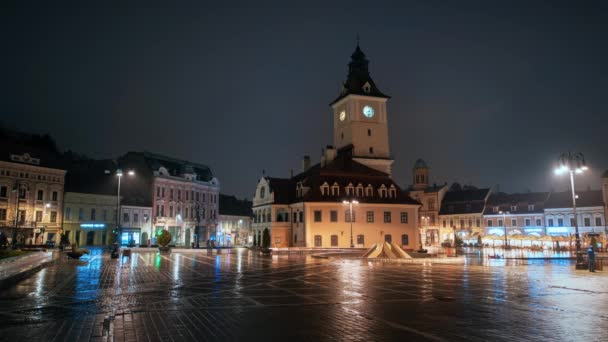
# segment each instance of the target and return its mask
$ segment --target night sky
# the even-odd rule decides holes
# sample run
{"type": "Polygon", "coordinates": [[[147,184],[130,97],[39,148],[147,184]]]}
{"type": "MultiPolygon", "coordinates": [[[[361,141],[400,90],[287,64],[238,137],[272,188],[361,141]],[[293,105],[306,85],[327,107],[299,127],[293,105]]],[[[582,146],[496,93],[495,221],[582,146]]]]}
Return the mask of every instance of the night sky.
{"type": "Polygon", "coordinates": [[[359,31],[361,48],[370,60],[371,74],[381,91],[393,97],[389,102],[390,143],[395,159],[394,176],[401,186],[409,186],[414,160],[422,157],[430,165],[432,182],[458,182],[480,186],[500,185],[500,191],[565,190],[568,180],[553,176],[552,167],[559,154],[567,150],[584,152],[592,171],[577,182],[583,187],[599,188],[599,176],[608,166],[608,45],[607,41],[608,11],[601,2],[585,1],[587,7],[574,7],[574,1],[551,1],[499,2],[429,1],[383,3],[369,0],[361,2],[300,2],[299,8],[290,1],[230,3],[230,7],[218,7],[225,2],[163,2],[164,6],[152,7],[148,0],[137,7],[133,1],[100,2],[99,7],[82,6],[83,2],[17,1],[0,8],[0,36],[2,40],[0,91],[1,121],[9,128],[53,135],[62,149],[70,149],[98,158],[115,157],[128,151],[146,150],[208,164],[221,181],[223,193],[251,197],[263,169],[269,175],[285,177],[301,168],[301,157],[308,153],[317,163],[323,146],[332,143],[330,102],[338,96],[359,31]]]}

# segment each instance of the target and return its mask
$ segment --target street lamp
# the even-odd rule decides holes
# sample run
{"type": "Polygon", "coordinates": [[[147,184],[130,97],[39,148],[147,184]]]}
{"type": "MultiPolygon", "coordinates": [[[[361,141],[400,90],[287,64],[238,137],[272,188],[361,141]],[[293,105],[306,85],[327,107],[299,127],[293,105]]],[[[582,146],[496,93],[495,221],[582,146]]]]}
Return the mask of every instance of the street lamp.
{"type": "Polygon", "coordinates": [[[583,154],[579,152],[575,153],[568,152],[561,154],[558,160],[558,164],[554,171],[555,175],[561,175],[568,172],[570,176],[570,184],[572,199],[572,205],[574,217],[576,245],[576,269],[585,269],[586,267],[581,249],[581,242],[580,238],[576,208],[576,197],[574,185],[574,174],[581,174],[588,169],[583,154]]]}
{"type": "Polygon", "coordinates": [[[360,203],[356,200],[349,200],[351,201],[344,200],[342,204],[349,205],[350,228],[350,247],[354,249],[353,232],[353,225],[354,217],[353,208],[353,204],[358,204],[360,203]]]}
{"type": "MultiPolygon", "coordinates": [[[[120,199],[121,179],[124,174],[123,173],[122,169],[117,169],[115,173],[115,174],[118,178],[117,191],[117,205],[116,224],[116,228],[114,233],[113,231],[114,238],[114,242],[118,242],[118,235],[120,224],[120,199]]],[[[134,170],[130,170],[126,173],[130,176],[134,176],[135,174],[134,170]]],[[[109,170],[105,170],[106,175],[111,173],[109,170]]]]}
{"type": "Polygon", "coordinates": [[[502,214],[503,216],[504,237],[504,241],[505,245],[504,247],[506,251],[508,248],[508,242],[507,238],[508,234],[507,234],[506,215],[511,213],[508,211],[502,212],[504,211],[499,211],[499,214],[502,214]]]}

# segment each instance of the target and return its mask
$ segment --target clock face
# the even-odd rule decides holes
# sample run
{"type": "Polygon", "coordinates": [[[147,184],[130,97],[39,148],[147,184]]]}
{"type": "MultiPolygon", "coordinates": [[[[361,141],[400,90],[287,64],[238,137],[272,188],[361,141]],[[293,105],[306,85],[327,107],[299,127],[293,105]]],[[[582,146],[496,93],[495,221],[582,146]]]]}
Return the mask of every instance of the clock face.
{"type": "Polygon", "coordinates": [[[340,121],[344,121],[346,117],[346,113],[345,111],[341,111],[339,115],[339,119],[340,121]]]}
{"type": "Polygon", "coordinates": [[[370,118],[372,118],[373,117],[375,113],[373,108],[370,106],[364,106],[362,111],[365,117],[370,118]]]}

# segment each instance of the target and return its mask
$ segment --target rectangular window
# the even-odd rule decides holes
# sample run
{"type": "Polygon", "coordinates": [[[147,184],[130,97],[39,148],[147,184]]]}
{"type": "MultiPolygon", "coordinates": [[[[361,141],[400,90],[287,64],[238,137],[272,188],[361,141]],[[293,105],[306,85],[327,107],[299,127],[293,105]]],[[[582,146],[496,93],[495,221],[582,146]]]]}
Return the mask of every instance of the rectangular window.
{"type": "Polygon", "coordinates": [[[129,222],[129,213],[123,213],[123,222],[129,222]]]}
{"type": "Polygon", "coordinates": [[[449,222],[449,226],[453,228],[454,227],[454,223],[453,219],[450,219],[449,222]]]}
{"type": "Polygon", "coordinates": [[[408,213],[406,212],[401,212],[400,215],[400,222],[404,224],[407,224],[408,222],[408,213]]]}
{"type": "Polygon", "coordinates": [[[557,225],[558,223],[558,227],[562,227],[564,226],[563,221],[563,219],[562,218],[558,218],[557,223],[558,221],[557,225]]]}
{"type": "Polygon", "coordinates": [[[517,226],[517,220],[516,219],[512,219],[511,221],[511,225],[513,226],[517,226]]]}
{"type": "Polygon", "coordinates": [[[35,214],[35,221],[38,222],[42,222],[42,216],[43,212],[41,211],[36,211],[35,214]]]}
{"type": "Polygon", "coordinates": [[[460,221],[460,225],[461,229],[463,229],[465,225],[465,222],[462,218],[460,221]]]}
{"type": "Polygon", "coordinates": [[[352,213],[350,210],[346,210],[345,213],[345,222],[355,222],[355,214],[354,210],[352,213]]]}
{"type": "Polygon", "coordinates": [[[297,221],[297,214],[295,211],[293,214],[292,223],[296,223],[297,221]]]}
{"type": "Polygon", "coordinates": [[[601,217],[596,217],[595,220],[595,226],[602,226],[602,222],[601,217]]]}
{"type": "Polygon", "coordinates": [[[170,206],[169,209],[169,217],[173,217],[173,206],[170,206]]]}
{"type": "Polygon", "coordinates": [[[90,214],[90,220],[93,221],[96,219],[96,212],[95,208],[92,208],[90,214]]]}
{"type": "Polygon", "coordinates": [[[536,219],[536,226],[542,226],[542,224],[541,219],[536,219]]]}
{"type": "Polygon", "coordinates": [[[364,235],[357,235],[357,244],[360,245],[364,245],[364,235]]]}
{"type": "Polygon", "coordinates": [[[338,220],[338,212],[334,210],[330,211],[330,221],[333,222],[337,222],[338,220]]]}
{"type": "Polygon", "coordinates": [[[384,223],[391,223],[391,212],[389,211],[385,211],[384,214],[384,223]]]}
{"type": "Polygon", "coordinates": [[[134,213],[133,216],[133,221],[135,224],[139,223],[139,218],[137,213],[134,213]]]}
{"type": "Polygon", "coordinates": [[[107,211],[108,210],[104,209],[102,214],[103,216],[103,221],[107,221],[107,211]]]}
{"type": "Polygon", "coordinates": [[[490,218],[488,221],[487,219],[487,227],[491,227],[493,226],[493,222],[490,218]]]}
{"type": "Polygon", "coordinates": [[[156,196],[158,199],[161,195],[161,190],[159,186],[157,186],[156,196]]]}
{"type": "Polygon", "coordinates": [[[71,218],[71,209],[70,207],[66,207],[65,214],[65,218],[66,220],[70,220],[71,218]]]}
{"type": "Polygon", "coordinates": [[[177,193],[177,200],[180,201],[181,199],[181,190],[178,190],[177,193]]]}
{"type": "Polygon", "coordinates": [[[322,220],[322,211],[320,210],[315,210],[314,213],[314,222],[321,222],[322,220]]]}
{"type": "Polygon", "coordinates": [[[570,218],[570,227],[574,227],[575,225],[574,218],[570,218]]]}
{"type": "Polygon", "coordinates": [[[554,222],[553,219],[548,219],[548,225],[549,227],[553,227],[554,226],[554,222]]]}
{"type": "Polygon", "coordinates": [[[468,222],[468,228],[472,228],[473,221],[471,220],[473,219],[469,219],[468,222]]]}
{"type": "Polygon", "coordinates": [[[189,193],[186,189],[185,193],[185,197],[187,198],[185,198],[187,202],[189,199],[189,193]]]}
{"type": "Polygon", "coordinates": [[[0,186],[0,197],[5,198],[7,197],[7,188],[8,190],[7,186],[0,186]]]}
{"type": "Polygon", "coordinates": [[[26,213],[27,215],[26,210],[19,210],[18,213],[18,220],[19,224],[23,224],[25,223],[26,213]]]}
{"type": "Polygon", "coordinates": [[[43,190],[38,190],[37,193],[37,199],[38,201],[42,201],[43,200],[43,196],[44,194],[43,190]]]}
{"type": "Polygon", "coordinates": [[[480,228],[478,227],[480,227],[480,222],[481,220],[480,219],[476,219],[476,227],[480,228]]]}
{"type": "Polygon", "coordinates": [[[57,219],[57,212],[55,211],[51,211],[50,216],[50,222],[55,223],[56,223],[57,219]]]}
{"type": "Polygon", "coordinates": [[[83,221],[84,219],[84,212],[83,208],[79,208],[78,213],[78,219],[79,221],[83,221]]]}
{"type": "Polygon", "coordinates": [[[446,227],[447,221],[446,220],[442,220],[442,225],[445,229],[446,227]]]}
{"type": "Polygon", "coordinates": [[[374,212],[372,211],[367,211],[366,214],[367,219],[367,223],[373,223],[374,221],[374,212]]]}
{"type": "Polygon", "coordinates": [[[189,212],[187,206],[185,209],[185,217],[188,218],[189,216],[188,217],[189,212]]]}
{"type": "Polygon", "coordinates": [[[53,191],[52,194],[52,201],[57,201],[58,199],[58,193],[57,191],[53,191]]]}
{"type": "Polygon", "coordinates": [[[156,208],[156,215],[157,217],[161,216],[160,213],[160,205],[157,205],[156,208]]]}
{"type": "Polygon", "coordinates": [[[26,197],[26,189],[24,188],[19,188],[19,198],[21,199],[25,199],[26,197]]]}
{"type": "Polygon", "coordinates": [[[161,190],[162,192],[161,193],[161,197],[164,198],[165,196],[165,189],[163,186],[161,190]]]}
{"type": "Polygon", "coordinates": [[[173,200],[174,190],[175,189],[170,189],[170,199],[173,200]]]}
{"type": "Polygon", "coordinates": [[[331,235],[331,246],[334,247],[338,247],[338,235],[331,235]]]}
{"type": "Polygon", "coordinates": [[[322,236],[320,235],[315,235],[314,237],[314,241],[315,247],[321,247],[322,245],[322,236]]]}
{"type": "Polygon", "coordinates": [[[303,221],[303,212],[299,212],[299,222],[302,223],[303,221]]]}
{"type": "Polygon", "coordinates": [[[532,205],[528,205],[528,211],[534,211],[535,207],[533,204],[532,205]]]}
{"type": "Polygon", "coordinates": [[[498,219],[498,225],[499,227],[503,227],[503,220],[502,219],[498,219]]]}
{"type": "Polygon", "coordinates": [[[591,226],[591,222],[590,218],[586,217],[588,218],[584,218],[584,225],[588,227],[589,226],[591,226]]]}
{"type": "Polygon", "coordinates": [[[0,221],[6,221],[7,215],[7,209],[2,208],[1,210],[0,208],[0,221]]]}
{"type": "Polygon", "coordinates": [[[196,192],[195,195],[195,199],[198,203],[199,199],[199,192],[196,192]]]}
{"type": "Polygon", "coordinates": [[[531,220],[528,218],[526,218],[525,221],[525,226],[527,226],[527,227],[531,225],[531,220]]]}

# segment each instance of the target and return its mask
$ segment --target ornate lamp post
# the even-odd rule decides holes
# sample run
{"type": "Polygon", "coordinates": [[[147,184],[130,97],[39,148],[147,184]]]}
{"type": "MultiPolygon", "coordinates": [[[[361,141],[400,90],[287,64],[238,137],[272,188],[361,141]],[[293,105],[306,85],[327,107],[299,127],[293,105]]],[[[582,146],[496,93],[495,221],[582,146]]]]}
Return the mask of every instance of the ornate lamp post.
{"type": "Polygon", "coordinates": [[[511,213],[508,211],[502,212],[504,211],[499,211],[499,214],[502,214],[503,216],[504,237],[504,239],[505,247],[504,245],[505,250],[508,249],[509,249],[507,237],[508,236],[507,232],[506,215],[511,213]]]}
{"type": "Polygon", "coordinates": [[[353,233],[353,225],[354,217],[353,208],[353,204],[358,204],[360,203],[356,200],[352,200],[348,201],[344,200],[342,204],[349,205],[349,209],[350,227],[350,248],[354,248],[353,233]]]}
{"type": "MultiPolygon", "coordinates": [[[[120,228],[120,205],[121,199],[120,195],[121,183],[121,179],[124,174],[123,173],[122,169],[117,169],[115,173],[118,178],[117,189],[117,208],[116,223],[116,227],[113,233],[114,238],[114,242],[118,242],[118,236],[120,228]]],[[[130,170],[126,173],[130,176],[134,176],[135,172],[132,170],[130,170]]],[[[109,169],[105,171],[106,174],[110,174],[110,173],[109,169]]]]}
{"type": "Polygon", "coordinates": [[[556,175],[561,175],[568,172],[570,176],[570,184],[572,200],[572,205],[574,217],[576,244],[576,269],[586,269],[586,267],[581,249],[581,245],[576,208],[576,199],[574,183],[574,174],[581,174],[588,169],[584,157],[582,153],[574,153],[569,152],[561,154],[558,160],[558,164],[554,171],[556,175]]]}

